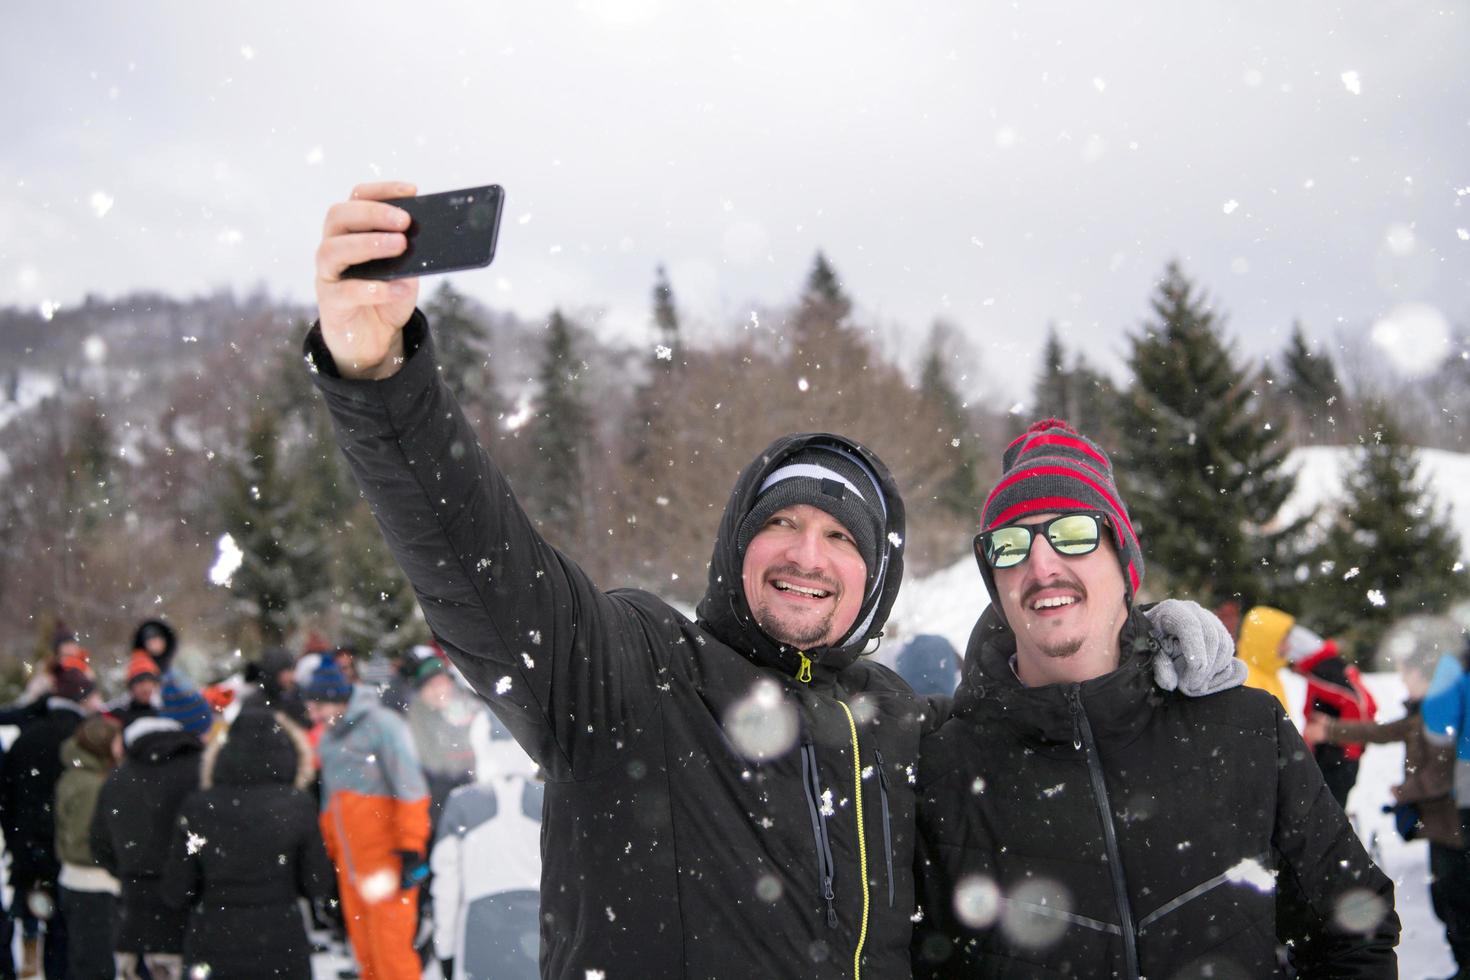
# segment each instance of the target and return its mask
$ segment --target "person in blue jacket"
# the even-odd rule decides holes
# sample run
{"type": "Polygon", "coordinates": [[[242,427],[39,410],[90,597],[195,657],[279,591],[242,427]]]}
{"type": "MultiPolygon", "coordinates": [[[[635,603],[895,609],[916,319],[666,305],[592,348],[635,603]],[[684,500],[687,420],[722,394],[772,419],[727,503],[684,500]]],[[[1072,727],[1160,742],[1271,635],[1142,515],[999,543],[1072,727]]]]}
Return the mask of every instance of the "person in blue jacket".
{"type": "MultiPolygon", "coordinates": [[[[1441,657],[1421,710],[1427,740],[1440,745],[1455,744],[1456,754],[1453,794],[1459,814],[1462,840],[1470,840],[1470,771],[1470,674],[1465,671],[1470,662],[1470,636],[1466,636],[1466,648],[1460,658],[1450,655],[1441,657]]],[[[1446,852],[1459,859],[1440,863],[1435,874],[1445,879],[1443,893],[1454,895],[1470,894],[1470,848],[1456,852],[1446,852]]],[[[1445,908],[1446,933],[1458,953],[1457,936],[1464,945],[1470,946],[1470,921],[1459,921],[1458,909],[1445,908]]],[[[1451,980],[1470,980],[1470,974],[1462,968],[1451,980]]]]}

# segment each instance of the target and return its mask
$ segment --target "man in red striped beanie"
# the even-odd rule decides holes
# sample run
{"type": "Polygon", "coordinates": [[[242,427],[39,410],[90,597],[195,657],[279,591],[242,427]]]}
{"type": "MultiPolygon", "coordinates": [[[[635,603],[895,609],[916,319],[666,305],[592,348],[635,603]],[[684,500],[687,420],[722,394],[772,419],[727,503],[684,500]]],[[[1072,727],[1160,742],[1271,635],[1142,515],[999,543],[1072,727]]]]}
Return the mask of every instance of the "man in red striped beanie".
{"type": "Polygon", "coordinates": [[[1002,535],[998,546],[1018,558],[1017,549],[1029,547],[1032,532],[1013,529],[1038,527],[1051,518],[1071,518],[1067,523],[1050,525],[1052,548],[1029,551],[1030,557],[1007,567],[1004,554],[997,566],[979,555],[982,574],[993,601],[1017,638],[1017,673],[1028,684],[1086,680],[1117,666],[1119,636],[1142,579],[1144,565],[1137,536],[1117,488],[1109,458],[1098,445],[1058,419],[1048,419],[1033,424],[1004,450],[1002,478],[986,499],[981,512],[981,537],[1006,527],[1014,542],[1002,535]],[[1077,543],[1057,545],[1061,534],[1075,536],[1077,543]],[[1103,548],[1100,536],[1112,546],[1103,548]]]}
{"type": "Polygon", "coordinates": [[[992,600],[972,634],[952,712],[935,733],[923,737],[917,801],[919,900],[913,966],[917,978],[967,976],[1252,977],[1279,976],[1278,955],[1287,950],[1300,976],[1389,977],[1396,976],[1393,884],[1369,859],[1280,703],[1264,691],[1242,687],[1244,665],[1234,660],[1200,684],[1162,684],[1158,667],[1173,660],[1175,644],[1193,629],[1207,650],[1229,640],[1222,624],[1170,599],[1146,613],[1134,603],[1144,570],[1139,541],[1103,450],[1064,422],[1048,418],[1031,426],[1005,450],[1003,476],[984,502],[975,553],[992,600]]]}

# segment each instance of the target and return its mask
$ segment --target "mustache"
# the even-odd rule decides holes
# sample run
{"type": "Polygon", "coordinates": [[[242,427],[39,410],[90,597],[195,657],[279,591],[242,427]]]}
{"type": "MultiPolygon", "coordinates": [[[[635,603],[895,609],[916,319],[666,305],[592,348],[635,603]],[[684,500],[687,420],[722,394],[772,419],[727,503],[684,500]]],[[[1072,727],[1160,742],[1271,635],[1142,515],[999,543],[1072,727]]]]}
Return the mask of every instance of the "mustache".
{"type": "Polygon", "coordinates": [[[1045,583],[1034,583],[1027,588],[1020,598],[1021,607],[1029,607],[1034,597],[1042,591],[1058,587],[1069,588],[1079,593],[1084,600],[1087,598],[1087,590],[1080,580],[1068,577],[1054,579],[1045,583]]]}
{"type": "Polygon", "coordinates": [[[802,569],[794,564],[788,563],[773,568],[767,574],[767,578],[773,578],[790,577],[803,579],[809,582],[818,583],[827,591],[834,593],[841,591],[840,582],[823,572],[813,572],[802,569]]]}

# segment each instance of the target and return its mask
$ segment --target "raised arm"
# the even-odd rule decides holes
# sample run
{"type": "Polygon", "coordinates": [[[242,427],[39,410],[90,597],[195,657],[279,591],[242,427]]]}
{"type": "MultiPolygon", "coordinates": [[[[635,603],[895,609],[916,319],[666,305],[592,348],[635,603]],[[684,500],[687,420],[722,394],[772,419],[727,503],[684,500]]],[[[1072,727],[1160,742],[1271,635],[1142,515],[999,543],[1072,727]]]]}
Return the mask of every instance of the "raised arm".
{"type": "Polygon", "coordinates": [[[656,650],[679,639],[673,622],[662,626],[621,598],[599,592],[579,567],[546,542],[520,508],[504,476],[486,455],[438,372],[428,323],[412,306],[417,286],[344,280],[339,275],[349,264],[402,251],[401,213],[381,200],[413,191],[409,184],[359,186],[351,199],[330,208],[318,257],[317,285],[321,322],[307,338],[306,351],[333,418],[337,439],[396,559],[412,583],[430,625],[455,663],[534,759],[556,779],[599,768],[633,738],[658,696],[656,650]]]}

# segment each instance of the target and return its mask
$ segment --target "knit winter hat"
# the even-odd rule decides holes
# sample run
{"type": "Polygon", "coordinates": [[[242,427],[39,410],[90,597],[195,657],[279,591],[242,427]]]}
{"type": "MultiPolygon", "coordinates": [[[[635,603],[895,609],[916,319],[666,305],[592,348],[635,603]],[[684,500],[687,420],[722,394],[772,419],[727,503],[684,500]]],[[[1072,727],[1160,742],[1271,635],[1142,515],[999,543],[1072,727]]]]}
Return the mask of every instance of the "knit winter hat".
{"type": "Polygon", "coordinates": [[[1301,625],[1293,625],[1287,632],[1283,642],[1283,653],[1289,663],[1295,664],[1321,651],[1327,642],[1321,636],[1301,625]]]}
{"type": "Polygon", "coordinates": [[[151,656],[140,650],[135,650],[127,665],[126,681],[129,688],[136,682],[142,680],[158,681],[161,677],[156,663],[151,656]]]}
{"type": "Polygon", "coordinates": [[[435,656],[430,656],[421,661],[413,675],[412,682],[415,690],[419,690],[434,677],[447,673],[447,667],[442,658],[435,656]]]}
{"type": "Polygon", "coordinates": [[[758,491],[756,501],[740,526],[736,545],[742,558],[750,542],[776,512],[787,507],[804,504],[818,508],[839,521],[852,536],[865,563],[868,585],[872,583],[878,571],[879,544],[886,525],[886,513],[881,488],[868,466],[855,456],[835,446],[811,446],[791,455],[765,479],[758,491]]]}
{"type": "Polygon", "coordinates": [[[53,691],[55,695],[75,702],[81,702],[93,692],[95,685],[91,677],[83,671],[73,666],[62,666],[55,671],[53,691]]]}
{"type": "MultiPolygon", "coordinates": [[[[1128,601],[1131,605],[1143,578],[1144,566],[1139,542],[1115,483],[1111,463],[1101,448],[1062,420],[1051,418],[1032,423],[1004,452],[1002,478],[983,503],[980,530],[985,531],[1012,524],[1031,514],[1097,511],[1106,515],[1113,532],[1115,544],[1124,573],[1128,601]]],[[[981,570],[995,599],[992,573],[983,560],[981,570]]]]}
{"type": "Polygon", "coordinates": [[[308,701],[344,703],[351,699],[352,687],[340,669],[330,657],[322,656],[308,681],[302,687],[301,693],[303,698],[308,701]]]}
{"type": "Polygon", "coordinates": [[[183,687],[173,675],[169,674],[163,680],[161,691],[162,707],[157,711],[160,717],[176,722],[183,730],[202,738],[210,729],[213,723],[213,714],[206,699],[198,691],[183,687]]]}

